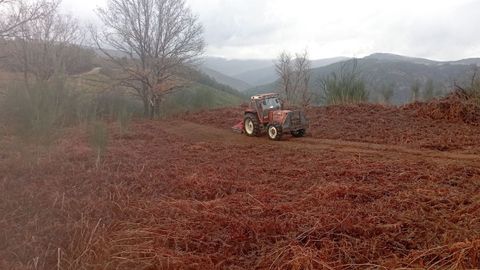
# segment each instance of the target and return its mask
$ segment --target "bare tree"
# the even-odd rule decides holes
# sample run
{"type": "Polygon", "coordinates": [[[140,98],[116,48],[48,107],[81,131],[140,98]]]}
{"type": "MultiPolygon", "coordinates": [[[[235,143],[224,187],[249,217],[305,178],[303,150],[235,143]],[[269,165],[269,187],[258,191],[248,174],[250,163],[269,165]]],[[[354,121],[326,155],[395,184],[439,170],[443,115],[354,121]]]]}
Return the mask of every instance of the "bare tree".
{"type": "Polygon", "coordinates": [[[309,87],[310,87],[311,67],[311,63],[308,57],[308,52],[306,51],[301,54],[296,54],[294,74],[295,88],[294,86],[295,101],[303,107],[308,107],[310,103],[312,95],[311,95],[309,87]]]}
{"type": "Polygon", "coordinates": [[[284,94],[287,102],[291,101],[292,91],[292,76],[293,72],[292,61],[292,56],[288,53],[284,51],[279,56],[275,64],[275,68],[276,72],[280,79],[279,84],[280,91],[284,94]]]}
{"type": "Polygon", "coordinates": [[[276,72],[280,79],[279,89],[285,96],[287,102],[291,105],[299,105],[304,107],[308,106],[311,100],[311,94],[309,90],[311,71],[311,63],[308,57],[308,53],[306,51],[301,54],[295,54],[295,59],[288,53],[282,52],[279,56],[275,65],[276,72]]]}
{"type": "Polygon", "coordinates": [[[389,83],[391,84],[384,84],[380,86],[381,88],[379,91],[383,100],[380,101],[386,104],[391,104],[392,100],[393,97],[395,93],[394,88],[395,90],[395,84],[393,83],[389,83]]]}
{"type": "Polygon", "coordinates": [[[420,87],[421,89],[420,82],[417,80],[416,80],[412,83],[411,88],[411,102],[415,102],[419,101],[420,87]]]}
{"type": "Polygon", "coordinates": [[[105,26],[102,31],[92,33],[97,46],[120,70],[120,76],[116,78],[123,85],[133,89],[136,95],[144,102],[144,115],[153,118],[164,95],[176,89],[185,82],[179,81],[179,75],[183,67],[194,62],[196,58],[202,54],[204,49],[203,30],[197,19],[186,5],[184,0],[108,0],[107,7],[98,10],[98,14],[105,26]]]}
{"type": "Polygon", "coordinates": [[[340,64],[338,71],[334,71],[326,76],[319,78],[319,84],[320,90],[324,104],[328,105],[345,104],[368,102],[369,98],[369,93],[366,89],[365,81],[358,69],[358,59],[351,59],[353,60],[346,61],[340,64]]]}
{"type": "Polygon", "coordinates": [[[71,16],[59,13],[59,1],[55,0],[47,3],[56,9],[35,20],[26,22],[20,26],[16,33],[16,38],[7,42],[7,46],[9,53],[7,60],[7,65],[12,69],[23,72],[25,81],[28,82],[31,75],[37,80],[47,81],[55,74],[64,73],[69,69],[74,69],[78,62],[82,63],[86,61],[80,58],[88,57],[88,54],[81,54],[82,50],[79,46],[84,37],[83,32],[77,20],[71,16]]]}
{"type": "Polygon", "coordinates": [[[2,18],[0,21],[0,37],[3,38],[13,37],[17,35],[20,27],[29,22],[34,21],[43,17],[50,13],[57,8],[59,2],[50,2],[46,0],[29,1],[25,0],[0,0],[0,17],[2,18]]]}

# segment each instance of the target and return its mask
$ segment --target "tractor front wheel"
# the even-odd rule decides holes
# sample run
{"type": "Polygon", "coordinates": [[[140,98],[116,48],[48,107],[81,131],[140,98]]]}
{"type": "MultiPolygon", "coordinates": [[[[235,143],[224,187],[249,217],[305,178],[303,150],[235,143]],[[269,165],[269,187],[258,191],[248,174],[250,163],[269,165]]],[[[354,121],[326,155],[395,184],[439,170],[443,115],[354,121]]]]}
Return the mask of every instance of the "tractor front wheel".
{"type": "Polygon", "coordinates": [[[269,125],[267,131],[268,129],[268,135],[271,140],[277,140],[277,141],[281,139],[282,135],[282,127],[279,125],[269,125]]]}
{"type": "Polygon", "coordinates": [[[255,115],[251,114],[247,114],[244,119],[244,127],[245,133],[249,136],[258,136],[260,133],[260,124],[258,119],[255,115]]]}

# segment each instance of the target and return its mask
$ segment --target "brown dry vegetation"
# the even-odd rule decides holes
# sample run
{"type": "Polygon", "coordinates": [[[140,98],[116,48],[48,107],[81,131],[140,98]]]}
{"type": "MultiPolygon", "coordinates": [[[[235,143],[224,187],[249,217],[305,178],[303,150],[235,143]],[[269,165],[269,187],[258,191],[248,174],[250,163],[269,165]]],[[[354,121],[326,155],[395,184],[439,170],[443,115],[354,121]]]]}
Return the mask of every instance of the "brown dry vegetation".
{"type": "Polygon", "coordinates": [[[478,154],[479,127],[459,121],[432,120],[418,116],[418,109],[359,105],[346,107],[336,106],[310,110],[313,138],[291,139],[272,143],[266,138],[248,138],[228,130],[239,118],[240,109],[225,109],[181,116],[184,121],[136,121],[128,134],[123,134],[113,123],[109,128],[110,139],[106,155],[96,170],[94,151],[90,148],[85,128],[78,127],[67,131],[56,145],[47,150],[19,144],[13,136],[2,135],[0,143],[0,269],[309,269],[339,269],[417,267],[468,269],[480,267],[480,162],[478,154]],[[439,154],[435,158],[414,153],[378,150],[377,144],[387,144],[414,149],[419,153],[439,154]],[[323,139],[337,139],[335,147],[324,145],[323,139]],[[436,148],[445,145],[445,157],[437,150],[417,148],[436,148]],[[449,156],[458,152],[465,154],[464,160],[449,156]],[[364,149],[346,141],[365,142],[364,149]]]}
{"type": "MultiPolygon", "coordinates": [[[[383,144],[403,145],[415,148],[426,148],[444,151],[453,150],[465,152],[480,153],[479,135],[480,131],[480,108],[475,102],[468,102],[452,97],[448,97],[445,99],[437,100],[427,103],[418,102],[400,107],[371,104],[337,105],[325,107],[310,108],[308,112],[310,123],[310,135],[316,138],[333,139],[383,144]]],[[[207,124],[221,128],[229,128],[242,119],[242,108],[226,108],[195,113],[185,114],[180,118],[202,124],[207,124]]]]}

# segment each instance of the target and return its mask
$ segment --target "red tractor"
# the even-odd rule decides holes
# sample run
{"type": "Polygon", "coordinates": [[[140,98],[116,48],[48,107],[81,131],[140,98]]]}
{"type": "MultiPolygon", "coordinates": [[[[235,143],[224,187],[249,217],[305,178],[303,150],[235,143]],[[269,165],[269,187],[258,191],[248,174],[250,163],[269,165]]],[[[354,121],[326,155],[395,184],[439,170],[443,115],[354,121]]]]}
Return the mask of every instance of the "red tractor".
{"type": "Polygon", "coordinates": [[[308,125],[308,121],[304,112],[297,110],[284,110],[282,101],[280,98],[279,94],[273,93],[258,95],[251,97],[249,108],[245,110],[242,130],[247,136],[259,136],[266,131],[270,140],[280,140],[283,134],[290,133],[295,137],[301,137],[305,135],[308,125]]]}

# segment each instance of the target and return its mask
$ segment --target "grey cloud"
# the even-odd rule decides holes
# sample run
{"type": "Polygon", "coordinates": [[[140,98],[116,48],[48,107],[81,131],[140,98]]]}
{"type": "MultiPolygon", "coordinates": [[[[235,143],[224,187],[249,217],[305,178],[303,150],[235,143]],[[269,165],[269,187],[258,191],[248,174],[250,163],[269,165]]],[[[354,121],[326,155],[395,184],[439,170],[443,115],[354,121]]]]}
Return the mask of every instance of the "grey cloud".
{"type": "MultiPolygon", "coordinates": [[[[341,56],[362,56],[376,52],[387,52],[445,60],[480,56],[480,36],[477,29],[480,24],[480,1],[472,0],[421,0],[384,1],[378,0],[367,0],[361,1],[337,0],[332,2],[311,0],[187,0],[204,25],[209,54],[231,58],[273,58],[282,50],[296,51],[308,48],[313,58],[341,56]]],[[[73,13],[94,17],[88,10],[92,10],[98,5],[103,5],[104,0],[84,0],[81,4],[76,0],[63,0],[66,5],[74,7],[73,13]]]]}
{"type": "Polygon", "coordinates": [[[206,30],[206,37],[208,42],[216,46],[243,46],[264,44],[272,41],[273,36],[285,26],[277,21],[267,17],[265,11],[267,8],[267,2],[261,1],[253,1],[225,1],[211,9],[205,14],[200,15],[206,30]]]}

